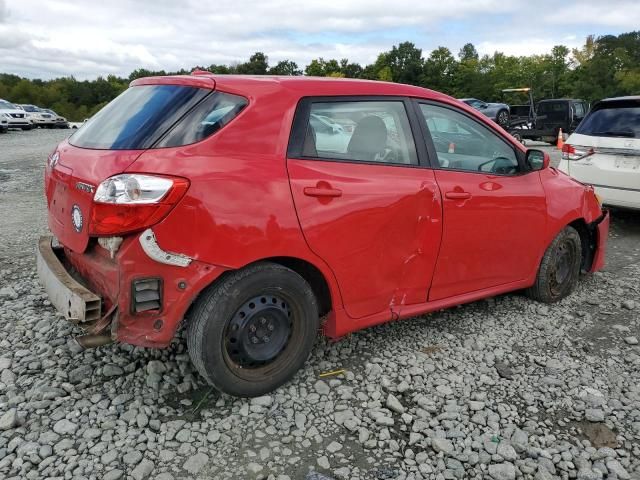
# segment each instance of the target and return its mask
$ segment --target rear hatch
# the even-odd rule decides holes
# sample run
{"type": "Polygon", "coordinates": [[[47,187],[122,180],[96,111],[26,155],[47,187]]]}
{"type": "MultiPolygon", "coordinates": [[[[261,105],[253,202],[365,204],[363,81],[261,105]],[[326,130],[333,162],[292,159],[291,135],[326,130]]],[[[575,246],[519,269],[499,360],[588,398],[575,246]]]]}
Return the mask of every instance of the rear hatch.
{"type": "Polygon", "coordinates": [[[635,99],[618,99],[599,102],[585,118],[576,131],[567,141],[575,150],[586,153],[584,157],[568,162],[569,174],[582,182],[599,186],[640,191],[640,98],[635,99]]]}
{"type": "Polygon", "coordinates": [[[61,143],[55,153],[50,156],[45,176],[45,184],[49,213],[49,227],[61,244],[79,253],[85,252],[89,241],[89,227],[95,191],[101,182],[114,175],[122,173],[144,152],[164,140],[165,134],[174,128],[187,113],[195,109],[205,98],[209,97],[215,86],[213,79],[198,77],[159,77],[155,79],[142,79],[133,83],[131,87],[105,107],[67,140],[61,143]]]}

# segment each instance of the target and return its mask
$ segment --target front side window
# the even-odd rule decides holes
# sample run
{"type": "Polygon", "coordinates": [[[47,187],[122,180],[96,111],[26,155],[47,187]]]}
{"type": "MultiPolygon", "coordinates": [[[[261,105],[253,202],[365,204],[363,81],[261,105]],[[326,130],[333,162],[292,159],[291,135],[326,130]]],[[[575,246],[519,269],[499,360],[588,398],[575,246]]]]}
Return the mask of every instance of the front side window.
{"type": "Polygon", "coordinates": [[[428,104],[421,104],[420,108],[432,138],[440,168],[507,175],[516,174],[519,170],[518,160],[514,149],[488,128],[467,116],[449,108],[428,104]]]}
{"type": "Polygon", "coordinates": [[[312,102],[302,152],[303,157],[350,161],[414,165],[418,164],[416,151],[405,107],[402,101],[341,101],[337,102],[312,102]]]}

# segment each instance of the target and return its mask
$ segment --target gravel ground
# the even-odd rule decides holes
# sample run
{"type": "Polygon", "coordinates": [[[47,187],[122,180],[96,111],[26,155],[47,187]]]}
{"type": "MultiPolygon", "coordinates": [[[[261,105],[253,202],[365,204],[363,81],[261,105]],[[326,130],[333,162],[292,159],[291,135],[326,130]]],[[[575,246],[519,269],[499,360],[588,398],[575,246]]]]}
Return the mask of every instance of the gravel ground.
{"type": "Polygon", "coordinates": [[[68,339],[77,332],[54,312],[36,280],[33,251],[37,236],[46,230],[41,184],[43,161],[67,131],[31,131],[0,136],[0,438],[0,478],[131,479],[225,478],[232,479],[481,479],[640,479],[640,213],[614,212],[607,270],[582,279],[576,294],[553,306],[537,304],[516,293],[353,334],[334,344],[320,339],[309,362],[291,383],[268,396],[246,401],[220,395],[205,385],[190,364],[183,339],[164,351],[113,345],[81,352],[68,339]],[[321,373],[344,368],[344,373],[320,378],[321,373]]]}

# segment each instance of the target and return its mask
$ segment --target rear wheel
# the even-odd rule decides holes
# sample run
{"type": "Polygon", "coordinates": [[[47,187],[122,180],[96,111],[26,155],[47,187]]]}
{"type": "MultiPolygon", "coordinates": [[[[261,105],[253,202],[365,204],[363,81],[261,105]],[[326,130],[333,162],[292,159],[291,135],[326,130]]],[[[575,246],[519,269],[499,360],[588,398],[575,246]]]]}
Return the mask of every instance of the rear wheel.
{"type": "Polygon", "coordinates": [[[574,291],[579,277],[582,255],[580,234],[571,226],[566,226],[558,235],[547,249],[540,264],[535,284],[527,290],[527,294],[533,299],[546,303],[557,302],[574,291]]]}
{"type": "Polygon", "coordinates": [[[508,125],[509,123],[509,114],[507,110],[502,110],[497,114],[496,121],[500,126],[504,127],[508,125]]]}
{"type": "Polygon", "coordinates": [[[315,340],[319,323],[318,307],[312,290],[308,283],[297,273],[281,265],[270,263],[261,263],[231,273],[219,282],[205,290],[196,303],[189,320],[187,339],[188,350],[192,361],[202,376],[211,384],[223,392],[236,396],[247,397],[259,396],[275,389],[292,378],[308,358],[315,340]]]}

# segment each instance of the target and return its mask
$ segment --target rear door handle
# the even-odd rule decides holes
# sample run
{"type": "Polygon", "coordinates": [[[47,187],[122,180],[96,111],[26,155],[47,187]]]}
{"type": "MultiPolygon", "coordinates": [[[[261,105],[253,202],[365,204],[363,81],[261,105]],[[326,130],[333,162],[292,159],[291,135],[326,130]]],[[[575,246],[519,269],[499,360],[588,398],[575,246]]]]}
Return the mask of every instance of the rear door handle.
{"type": "Polygon", "coordinates": [[[305,187],[303,191],[305,195],[315,197],[338,197],[342,196],[342,191],[338,189],[331,188],[311,187],[305,187]]]}
{"type": "Polygon", "coordinates": [[[471,198],[471,194],[468,192],[463,192],[454,191],[450,192],[446,192],[444,196],[448,199],[458,200],[462,200],[471,198]]]}

